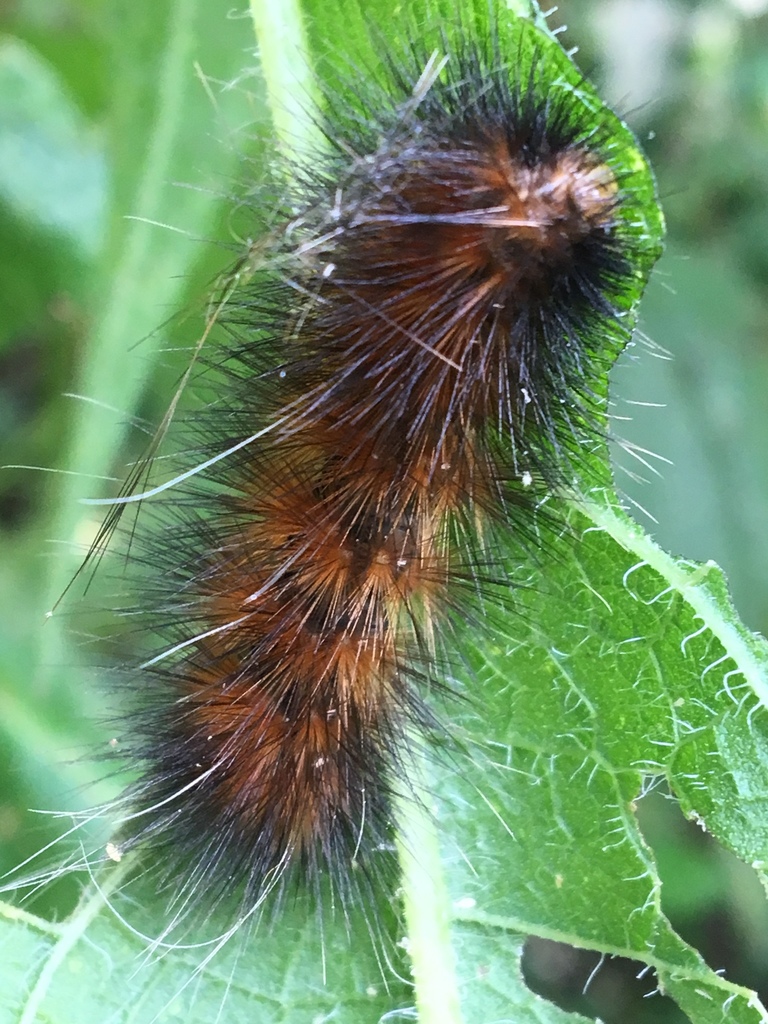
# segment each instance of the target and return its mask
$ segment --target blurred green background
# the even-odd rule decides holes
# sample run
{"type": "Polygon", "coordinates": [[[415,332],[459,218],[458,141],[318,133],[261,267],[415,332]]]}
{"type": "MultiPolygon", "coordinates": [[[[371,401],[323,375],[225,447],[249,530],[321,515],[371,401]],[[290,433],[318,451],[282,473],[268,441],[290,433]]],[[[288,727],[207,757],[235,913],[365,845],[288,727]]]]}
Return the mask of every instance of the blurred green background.
{"type": "MultiPolygon", "coordinates": [[[[157,422],[201,328],[207,287],[240,249],[231,198],[254,172],[262,113],[247,11],[226,4],[113,0],[6,0],[0,3],[0,464],[37,466],[60,473],[8,468],[0,471],[0,871],[14,867],[68,824],[28,809],[79,809],[112,795],[89,755],[110,740],[97,673],[86,668],[91,635],[74,613],[82,580],[51,619],[44,616],[69,580],[100,518],[76,500],[110,488],[97,477],[122,477],[122,466],[147,443],[143,424],[157,422]]],[[[729,576],[736,605],[750,628],[768,629],[768,0],[692,3],[651,0],[568,0],[550,22],[567,24],[565,46],[579,46],[579,65],[634,127],[655,165],[669,226],[669,245],[643,306],[641,335],[614,373],[613,405],[617,483],[640,523],[673,553],[720,562],[729,576]]],[[[768,996],[768,909],[753,873],[683,820],[672,801],[657,791],[640,802],[641,823],[660,863],[666,911],[681,934],[700,949],[712,967],[768,996]]],[[[635,964],[597,963],[595,956],[538,941],[529,943],[525,965],[530,983],[557,1001],[610,1022],[682,1021],[680,1013],[660,997],[646,998],[654,979],[635,980],[635,964]]],[[[72,880],[41,895],[34,909],[60,917],[77,897],[72,880]]]]}

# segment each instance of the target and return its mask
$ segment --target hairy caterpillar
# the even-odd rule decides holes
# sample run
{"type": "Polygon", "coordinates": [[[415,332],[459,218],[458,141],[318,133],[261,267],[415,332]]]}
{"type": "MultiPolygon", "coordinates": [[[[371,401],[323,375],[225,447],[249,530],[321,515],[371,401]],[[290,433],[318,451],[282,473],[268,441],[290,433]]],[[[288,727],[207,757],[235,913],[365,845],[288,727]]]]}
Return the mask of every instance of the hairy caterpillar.
{"type": "Polygon", "coordinates": [[[436,723],[424,693],[450,663],[451,631],[458,618],[483,618],[475,595],[503,581],[504,536],[534,544],[530,523],[540,501],[587,474],[591,452],[603,435],[605,372],[630,335],[637,290],[659,250],[645,211],[651,176],[631,137],[538,29],[501,11],[471,27],[465,40],[422,26],[407,44],[395,39],[387,63],[343,105],[328,91],[327,149],[294,168],[291,187],[277,186],[267,258],[223,305],[219,319],[230,332],[225,347],[205,353],[207,406],[186,422],[176,469],[160,486],[140,486],[142,466],[105,526],[108,534],[127,505],[142,498],[142,517],[128,549],[140,596],[130,621],[149,624],[147,657],[129,680],[137,706],[124,723],[122,753],[140,770],[114,850],[153,846],[175,915],[183,917],[202,892],[213,903],[236,893],[247,909],[297,873],[312,882],[327,876],[343,901],[392,873],[393,779],[408,778],[409,733],[436,723]]]}

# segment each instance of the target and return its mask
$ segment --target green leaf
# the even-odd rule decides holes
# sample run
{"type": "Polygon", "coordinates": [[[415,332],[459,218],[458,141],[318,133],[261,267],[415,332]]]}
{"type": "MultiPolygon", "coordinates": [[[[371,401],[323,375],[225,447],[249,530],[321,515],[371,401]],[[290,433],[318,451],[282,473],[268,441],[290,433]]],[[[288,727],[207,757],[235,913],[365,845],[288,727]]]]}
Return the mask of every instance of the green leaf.
{"type": "Polygon", "coordinates": [[[57,926],[0,904],[0,953],[4,983],[0,990],[0,1024],[33,1024],[36,1020],[58,1024],[101,1024],[106,1019],[125,1021],[183,1020],[208,1024],[215,1020],[254,1021],[263,1024],[299,1024],[327,1019],[344,1024],[376,1024],[393,1005],[408,1006],[410,994],[405,984],[390,976],[385,983],[366,936],[350,934],[348,941],[357,940],[355,956],[332,956],[323,949],[316,918],[297,917],[287,908],[276,935],[248,948],[225,949],[206,964],[202,962],[209,950],[192,947],[169,954],[166,950],[148,951],[147,943],[103,909],[110,892],[88,893],[70,919],[57,926]]]}
{"type": "Polygon", "coordinates": [[[763,737],[768,724],[760,699],[766,696],[766,643],[739,626],[717,566],[678,562],[661,552],[624,513],[599,503],[573,512],[570,533],[552,542],[539,577],[516,597],[517,616],[495,620],[494,640],[465,638],[476,675],[469,701],[477,706],[458,722],[471,747],[473,771],[446,772],[437,784],[442,800],[450,805],[451,845],[445,856],[451,896],[473,908],[462,913],[462,922],[488,933],[532,934],[643,961],[655,967],[661,985],[696,1022],[721,1021],[727,1003],[730,1022],[767,1020],[754,995],[716,976],[672,930],[660,910],[660,879],[634,816],[634,803],[650,779],[666,778],[686,810],[739,855],[755,863],[766,851],[764,816],[754,802],[764,780],[763,737]],[[751,779],[750,799],[733,784],[751,779]],[[721,779],[718,795],[712,800],[712,779],[721,779]]]}
{"type": "MultiPolygon", "coordinates": [[[[511,1020],[518,1024],[560,1024],[581,1020],[530,993],[518,967],[524,937],[535,935],[646,962],[694,1024],[768,1021],[755,995],[712,972],[672,929],[662,913],[658,870],[635,819],[635,801],[653,780],[666,779],[687,812],[759,871],[768,860],[765,806],[766,644],[739,625],[717,567],[676,561],[663,553],[603,493],[569,501],[567,531],[548,539],[534,567],[511,559],[509,577],[521,587],[499,594],[481,635],[467,631],[461,646],[469,665],[463,697],[446,710],[459,744],[440,759],[426,758],[421,770],[435,813],[408,801],[400,843],[405,924],[391,906],[381,907],[381,933],[371,942],[364,907],[322,921],[304,897],[252,931],[248,923],[219,950],[204,945],[170,949],[152,943],[165,925],[155,913],[158,895],[142,893],[139,881],[123,889],[123,865],[112,865],[70,918],[55,926],[4,907],[0,935],[9,983],[0,992],[0,1022],[142,1020],[181,1016],[190,1024],[217,1020],[376,1022],[405,1015],[415,1003],[423,1024],[511,1020]],[[414,986],[398,956],[410,954],[414,986]]],[[[135,53],[136,78],[118,78],[121,102],[150,112],[143,130],[122,134],[112,150],[128,170],[115,188],[134,212],[166,221],[174,153],[202,135],[188,105],[190,1],[177,0],[144,40],[140,25],[119,34],[120,46],[135,53]]],[[[174,238],[157,242],[146,224],[116,224],[108,269],[114,282],[91,350],[87,394],[113,392],[122,408],[135,408],[144,383],[129,364],[128,344],[157,321],[139,302],[148,289],[155,303],[179,297],[167,277],[147,283],[145,268],[187,266],[174,238]]],[[[401,9],[378,1],[365,11],[351,0],[323,6],[307,1],[308,67],[349,38],[353,48],[370,47],[367,18],[384,25],[401,9]]],[[[288,82],[303,79],[294,38],[285,62],[274,52],[266,88],[277,120],[296,106],[280,103],[288,82]]],[[[661,226],[650,180],[626,130],[614,123],[628,160],[635,155],[644,230],[655,240],[661,226]]],[[[115,429],[84,455],[86,465],[107,466],[118,439],[115,429]]],[[[575,86],[591,93],[557,49],[550,57],[575,86]]],[[[636,303],[648,270],[645,266],[627,302],[636,303]]],[[[413,3],[408,15],[417,19],[423,5],[413,3]]]]}

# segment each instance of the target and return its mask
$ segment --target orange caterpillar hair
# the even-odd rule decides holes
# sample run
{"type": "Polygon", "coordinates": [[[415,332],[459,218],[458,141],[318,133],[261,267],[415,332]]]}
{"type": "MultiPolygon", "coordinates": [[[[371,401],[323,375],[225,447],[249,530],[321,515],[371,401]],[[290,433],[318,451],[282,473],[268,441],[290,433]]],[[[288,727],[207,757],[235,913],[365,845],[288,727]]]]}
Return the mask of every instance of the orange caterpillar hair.
{"type": "Polygon", "coordinates": [[[228,895],[236,879],[247,908],[296,873],[311,880],[327,876],[343,898],[353,885],[372,885],[392,867],[392,777],[408,777],[408,734],[434,721],[421,684],[438,678],[455,618],[477,615],[474,590],[501,577],[501,533],[527,537],[535,507],[547,493],[574,480],[602,435],[605,373],[631,334],[635,285],[657,256],[657,242],[643,222],[641,200],[650,179],[643,159],[627,167],[628,129],[602,109],[566,59],[527,24],[514,22],[514,52],[503,50],[501,22],[484,42],[471,38],[436,63],[428,37],[390,55],[385,109],[378,84],[356,85],[358,100],[330,104],[329,151],[303,167],[279,212],[270,261],[223,308],[230,340],[208,363],[204,379],[212,400],[187,423],[180,479],[141,513],[151,524],[132,539],[132,564],[143,564],[141,613],[151,624],[154,649],[130,684],[137,703],[125,724],[125,751],[140,771],[120,840],[122,848],[154,846],[177,907],[228,895]]]}

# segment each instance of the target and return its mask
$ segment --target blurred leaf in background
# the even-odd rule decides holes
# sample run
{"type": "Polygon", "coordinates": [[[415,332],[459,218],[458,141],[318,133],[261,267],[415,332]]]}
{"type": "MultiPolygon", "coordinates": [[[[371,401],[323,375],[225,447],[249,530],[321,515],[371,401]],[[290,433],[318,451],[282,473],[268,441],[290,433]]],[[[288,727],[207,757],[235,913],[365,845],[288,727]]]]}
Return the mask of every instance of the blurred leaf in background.
{"type": "Polygon", "coordinates": [[[92,787],[101,774],[87,754],[100,750],[110,737],[99,720],[103,699],[63,638],[68,612],[45,618],[73,574],[99,523],[77,500],[103,493],[108,479],[123,477],[125,464],[146,445],[147,424],[156,422],[201,326],[172,319],[178,309],[202,312],[212,280],[234,257],[229,219],[234,187],[262,110],[247,74],[254,55],[242,49],[247,34],[236,19],[195,0],[180,0],[166,5],[75,2],[5,4],[0,32],[0,327],[0,463],[13,466],[0,474],[0,653],[0,764],[5,782],[0,795],[0,866],[8,868],[60,831],[58,824],[27,814],[27,808],[67,810],[89,806],[110,793],[92,787]],[[248,138],[236,137],[246,125],[248,138]]]}
{"type": "Polygon", "coordinates": [[[642,304],[642,328],[649,339],[672,354],[669,362],[651,357],[640,342],[615,370],[614,385],[615,415],[633,420],[616,422],[615,433],[670,461],[672,466],[649,458],[658,476],[621,451],[616,484],[651,513],[657,523],[637,514],[666,550],[699,560],[714,559],[726,570],[738,609],[748,625],[765,633],[768,628],[768,546],[765,539],[768,505],[768,262],[768,8],[761,0],[678,4],[657,0],[610,0],[598,3],[568,0],[557,15],[569,24],[568,43],[579,46],[580,65],[598,81],[607,100],[626,115],[654,164],[668,224],[669,244],[642,304]],[[625,471],[635,471],[649,480],[638,484],[625,471]],[[662,409],[628,403],[659,403],[662,409]]]}
{"type": "MultiPolygon", "coordinates": [[[[0,869],[11,868],[58,833],[58,824],[28,813],[28,808],[78,809],[104,796],[88,755],[110,740],[99,720],[102,697],[62,645],[59,620],[44,621],[98,525],[76,498],[100,493],[145,443],[142,424],[155,424],[201,326],[206,289],[238,251],[230,220],[231,198],[257,147],[261,106],[245,32],[224,6],[191,0],[126,4],[79,0],[9,0],[0,16],[0,462],[59,471],[4,470],[0,483],[0,869]],[[92,437],[88,450],[76,450],[71,438],[92,437]],[[187,321],[172,319],[178,309],[192,311],[187,321]]],[[[656,168],[670,230],[670,245],[644,302],[642,327],[651,343],[638,342],[616,370],[613,389],[619,489],[638,505],[637,517],[671,553],[720,562],[729,576],[737,606],[750,626],[768,632],[768,286],[768,17],[760,3],[567,0],[554,19],[568,23],[565,45],[580,45],[580,65],[637,130],[656,168]]],[[[657,793],[641,805],[641,824],[660,861],[666,910],[678,931],[733,979],[768,992],[768,915],[759,885],[750,870],[686,825],[675,806],[657,793]]],[[[526,962],[530,981],[561,1003],[592,1014],[623,1005],[626,1019],[642,1020],[630,982],[632,965],[602,966],[582,996],[596,958],[541,942],[531,944],[526,962]]],[[[61,918],[77,895],[73,885],[45,893],[35,909],[61,918]]],[[[679,1015],[648,1003],[646,1021],[679,1020],[679,1015]]]]}

